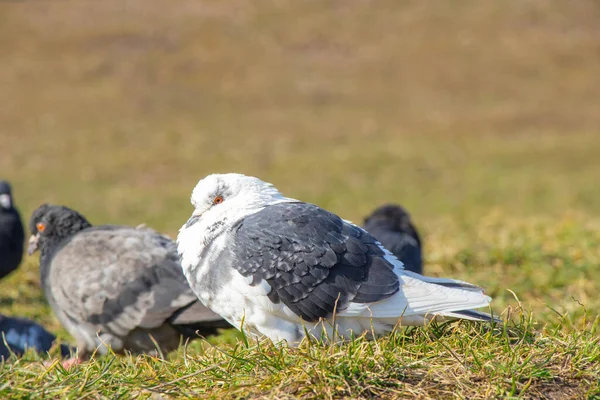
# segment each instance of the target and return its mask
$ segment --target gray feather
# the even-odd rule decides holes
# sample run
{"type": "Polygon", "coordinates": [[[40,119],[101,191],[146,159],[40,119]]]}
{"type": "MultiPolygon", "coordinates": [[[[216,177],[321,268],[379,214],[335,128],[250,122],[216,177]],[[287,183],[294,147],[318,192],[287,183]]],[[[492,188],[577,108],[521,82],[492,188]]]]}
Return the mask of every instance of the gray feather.
{"type": "Polygon", "coordinates": [[[392,265],[385,260],[383,252],[371,235],[359,228],[345,222],[335,215],[313,205],[299,202],[272,205],[244,219],[234,230],[234,244],[229,251],[233,252],[231,258],[242,261],[232,264],[240,273],[257,281],[265,279],[272,288],[271,301],[281,301],[306,321],[314,321],[331,315],[335,309],[344,310],[350,302],[363,303],[378,301],[390,297],[399,290],[399,282],[392,265]]]}

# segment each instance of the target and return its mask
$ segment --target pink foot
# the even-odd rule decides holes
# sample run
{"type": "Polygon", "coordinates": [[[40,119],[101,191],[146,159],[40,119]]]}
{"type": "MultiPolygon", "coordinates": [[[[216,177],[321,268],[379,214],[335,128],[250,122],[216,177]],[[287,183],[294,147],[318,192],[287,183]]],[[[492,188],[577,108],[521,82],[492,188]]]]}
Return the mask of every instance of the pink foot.
{"type": "Polygon", "coordinates": [[[61,362],[63,368],[68,369],[75,365],[77,365],[81,363],[83,361],[78,358],[70,358],[61,362]]]}
{"type": "MultiPolygon", "coordinates": [[[[60,362],[63,368],[68,369],[69,369],[73,366],[79,364],[84,361],[77,358],[70,358],[60,362]]],[[[53,366],[57,363],[57,360],[49,360],[43,362],[43,366],[47,368],[49,368],[53,366]]]]}

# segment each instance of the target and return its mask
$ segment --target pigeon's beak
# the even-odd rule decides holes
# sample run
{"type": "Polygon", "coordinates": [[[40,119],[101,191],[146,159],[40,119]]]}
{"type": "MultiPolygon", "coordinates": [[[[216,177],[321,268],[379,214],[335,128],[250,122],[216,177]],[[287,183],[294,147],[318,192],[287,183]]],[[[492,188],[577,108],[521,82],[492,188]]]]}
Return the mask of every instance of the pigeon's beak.
{"type": "Polygon", "coordinates": [[[195,224],[198,221],[199,217],[199,216],[192,215],[188,220],[185,225],[185,228],[189,228],[195,224]]]}
{"type": "Polygon", "coordinates": [[[0,194],[0,206],[5,209],[10,209],[11,207],[12,201],[11,203],[11,198],[10,194],[0,194]]]}
{"type": "Polygon", "coordinates": [[[188,228],[195,224],[200,218],[203,215],[204,211],[200,211],[196,210],[192,213],[192,215],[188,220],[185,225],[185,228],[188,228]]]}
{"type": "Polygon", "coordinates": [[[38,234],[32,235],[31,236],[29,239],[28,243],[28,247],[27,251],[30,256],[38,249],[39,233],[38,234]]]}

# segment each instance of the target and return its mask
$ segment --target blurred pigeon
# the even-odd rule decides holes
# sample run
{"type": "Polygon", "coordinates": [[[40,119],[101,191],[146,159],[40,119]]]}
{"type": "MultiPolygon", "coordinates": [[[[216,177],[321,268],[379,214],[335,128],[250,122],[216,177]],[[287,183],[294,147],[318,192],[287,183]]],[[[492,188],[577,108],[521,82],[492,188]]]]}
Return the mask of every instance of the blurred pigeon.
{"type": "MultiPolygon", "coordinates": [[[[28,348],[32,348],[39,353],[44,353],[49,351],[57,338],[40,325],[28,319],[8,317],[0,314],[0,361],[4,358],[5,360],[9,358],[11,352],[19,356],[23,355],[28,348]]],[[[71,349],[66,345],[60,345],[61,356],[66,357],[70,355],[71,349]]]]}
{"type": "Polygon", "coordinates": [[[5,181],[0,181],[0,279],[17,269],[22,259],[24,242],[24,231],[19,212],[14,206],[11,190],[9,183],[5,181]]]}
{"type": "Polygon", "coordinates": [[[32,255],[39,247],[41,281],[48,301],[59,320],[77,342],[80,360],[86,359],[97,348],[100,354],[106,354],[109,345],[117,353],[123,352],[159,354],[175,349],[182,339],[191,339],[216,333],[218,328],[230,327],[224,320],[201,304],[189,287],[182,272],[174,241],[150,229],[108,225],[94,227],[79,213],[66,207],[44,204],[34,211],[30,221],[31,236],[28,251],[32,255]]]}
{"type": "Polygon", "coordinates": [[[364,221],[363,228],[377,239],[382,245],[399,259],[404,265],[405,270],[411,271],[419,274],[423,274],[423,266],[421,245],[421,241],[417,231],[411,220],[410,216],[405,209],[398,205],[394,204],[387,204],[376,209],[364,221]]]}
{"type": "Polygon", "coordinates": [[[426,277],[404,270],[401,262],[381,245],[366,231],[317,206],[285,197],[272,185],[255,178],[237,174],[215,174],[202,179],[193,190],[191,201],[195,209],[188,221],[179,231],[178,246],[184,272],[191,286],[202,302],[235,326],[255,336],[266,336],[277,342],[283,340],[296,345],[307,333],[321,338],[324,333],[331,339],[334,331],[344,338],[365,332],[377,335],[389,332],[397,325],[423,325],[432,319],[465,319],[479,321],[492,321],[492,316],[472,310],[488,306],[491,300],[482,289],[468,283],[450,279],[426,277]]]}

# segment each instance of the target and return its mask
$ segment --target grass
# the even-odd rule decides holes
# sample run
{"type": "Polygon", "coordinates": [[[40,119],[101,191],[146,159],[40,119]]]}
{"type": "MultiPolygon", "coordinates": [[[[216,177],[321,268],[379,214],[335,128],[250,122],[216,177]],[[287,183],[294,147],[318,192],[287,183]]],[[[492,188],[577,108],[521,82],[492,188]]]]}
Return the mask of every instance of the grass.
{"type": "Polygon", "coordinates": [[[119,398],[148,397],[158,394],[171,397],[214,398],[406,398],[418,397],[449,398],[531,397],[536,398],[591,398],[600,395],[598,384],[598,363],[600,356],[597,321],[592,329],[579,326],[562,326],[538,329],[522,313],[517,323],[495,329],[463,323],[431,326],[426,329],[410,329],[399,331],[375,342],[358,338],[346,344],[330,346],[306,342],[299,350],[275,346],[269,342],[245,343],[241,341],[231,346],[206,346],[179,350],[168,362],[147,356],[131,357],[107,356],[78,367],[75,371],[65,371],[57,361],[50,369],[42,367],[33,354],[6,366],[0,374],[5,383],[0,392],[6,397],[38,398],[43,396],[64,398],[101,397],[119,398]]]}
{"type": "MultiPolygon", "coordinates": [[[[154,397],[323,398],[600,398],[600,362],[597,324],[600,313],[600,185],[600,135],[600,63],[597,2],[489,1],[439,2],[296,2],[186,1],[146,0],[87,2],[0,1],[0,172],[13,182],[17,203],[25,219],[44,201],[71,205],[97,223],[146,224],[173,236],[192,211],[188,199],[195,182],[208,173],[236,171],[256,175],[277,185],[287,195],[317,204],[357,222],[381,202],[397,201],[409,208],[425,238],[426,274],[463,279],[483,286],[494,299],[492,310],[512,319],[506,326],[492,331],[481,326],[463,323],[403,330],[373,343],[360,339],[337,347],[309,343],[297,350],[240,341],[241,335],[230,331],[206,342],[195,342],[164,360],[147,357],[105,357],[66,371],[59,366],[44,367],[35,353],[0,366],[0,398],[154,397]]],[[[33,317],[67,341],[71,340],[51,313],[40,290],[36,257],[26,257],[19,272],[0,283],[0,313],[33,317]]]]}

